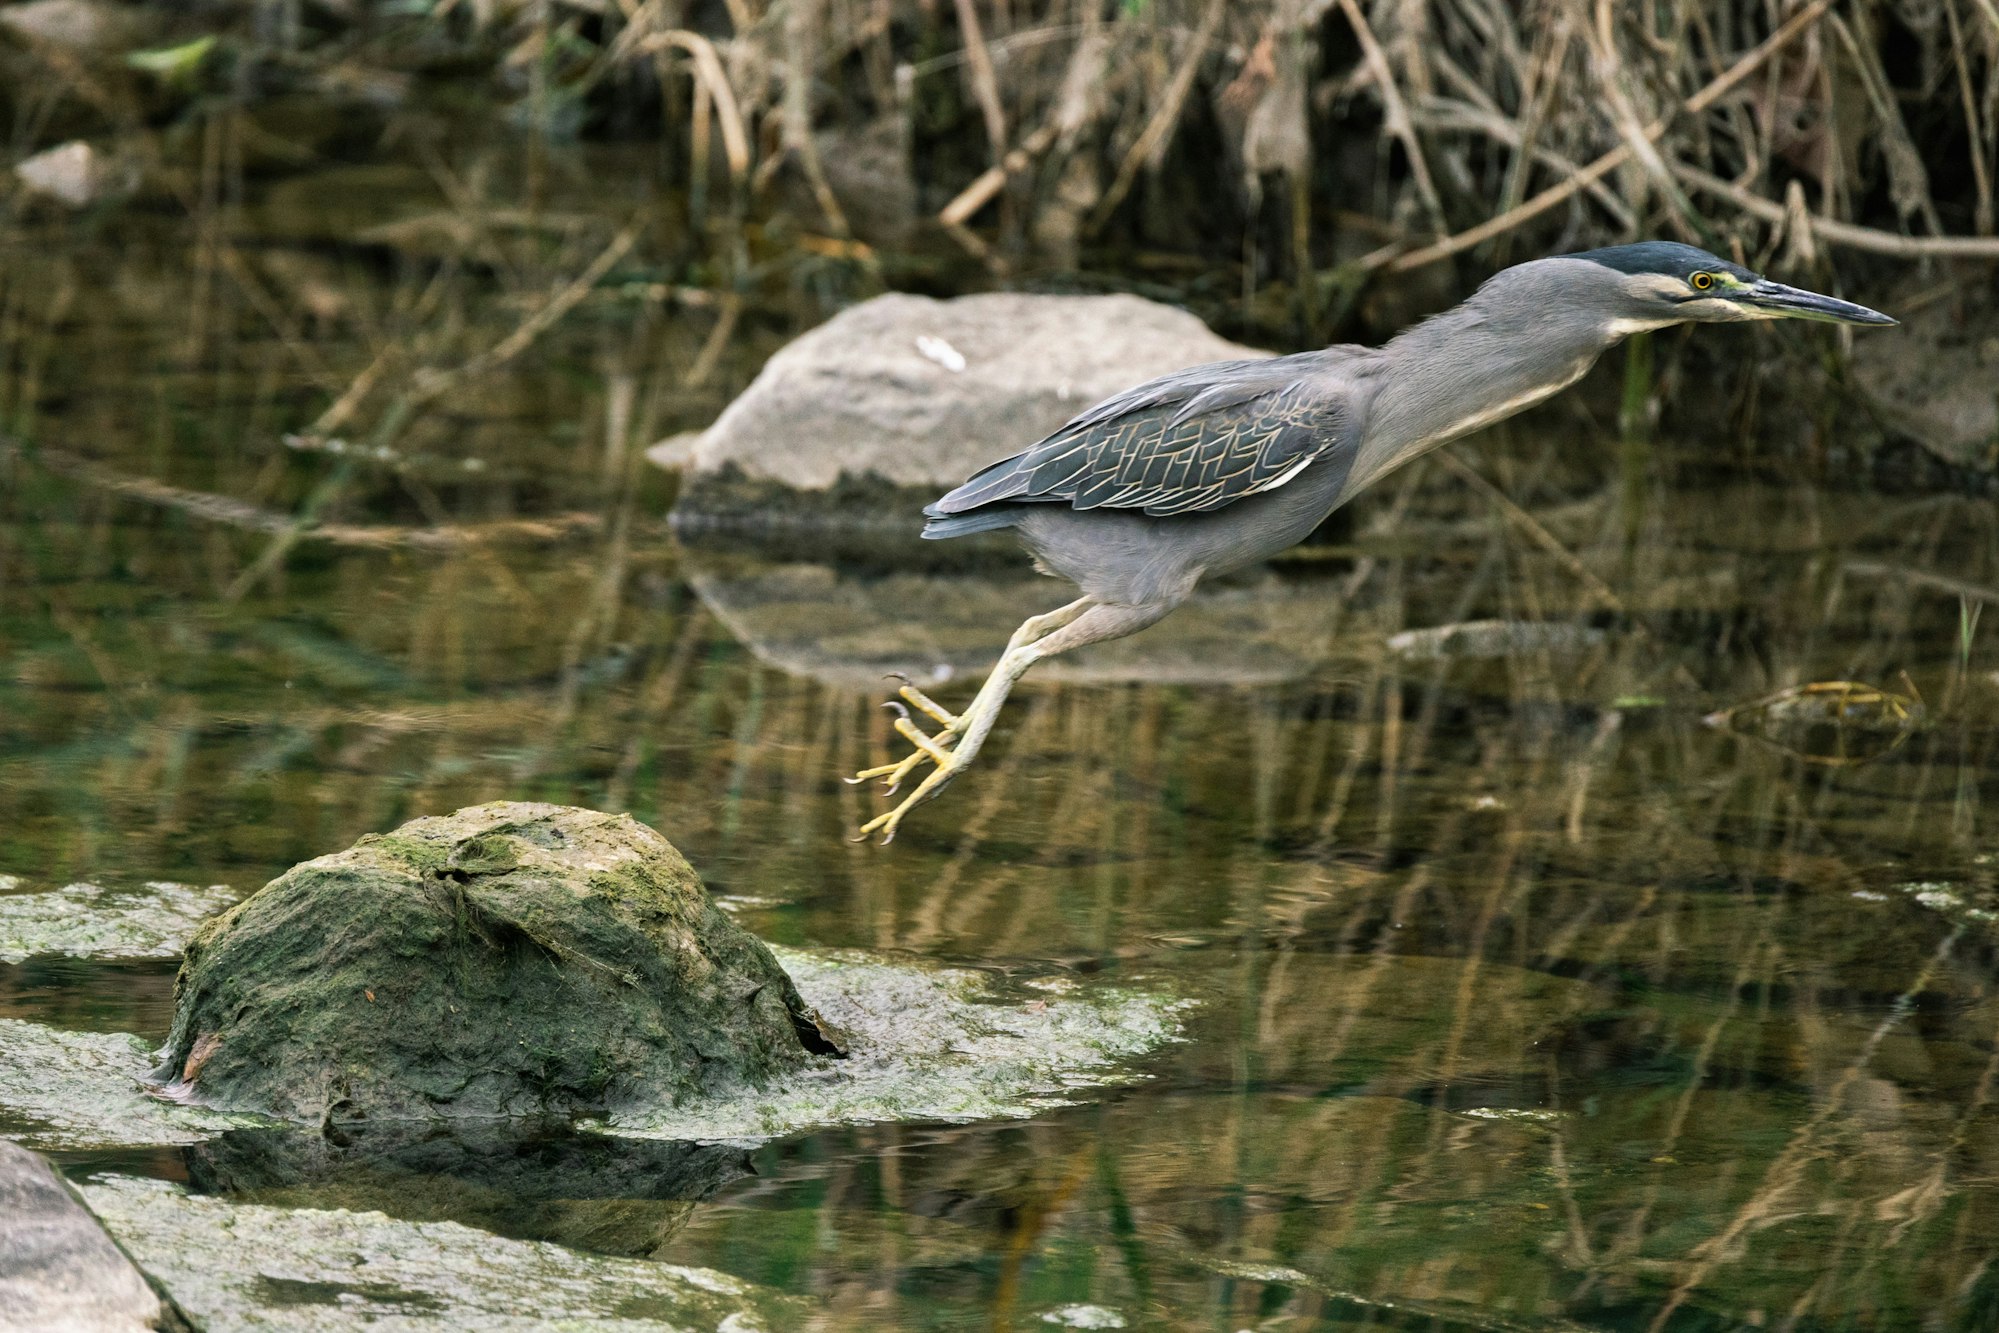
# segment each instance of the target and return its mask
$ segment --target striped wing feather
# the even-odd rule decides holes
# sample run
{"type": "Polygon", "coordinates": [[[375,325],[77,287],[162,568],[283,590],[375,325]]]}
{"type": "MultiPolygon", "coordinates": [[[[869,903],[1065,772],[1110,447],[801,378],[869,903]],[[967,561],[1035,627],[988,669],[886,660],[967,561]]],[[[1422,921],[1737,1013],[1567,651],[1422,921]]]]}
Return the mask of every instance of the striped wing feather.
{"type": "Polygon", "coordinates": [[[1026,451],[987,468],[925,510],[934,519],[1004,502],[1067,502],[1077,509],[1135,509],[1157,516],[1209,511],[1285,483],[1339,440],[1344,422],[1338,392],[1307,376],[1320,355],[1209,364],[1156,379],[1096,405],[1026,451]]]}

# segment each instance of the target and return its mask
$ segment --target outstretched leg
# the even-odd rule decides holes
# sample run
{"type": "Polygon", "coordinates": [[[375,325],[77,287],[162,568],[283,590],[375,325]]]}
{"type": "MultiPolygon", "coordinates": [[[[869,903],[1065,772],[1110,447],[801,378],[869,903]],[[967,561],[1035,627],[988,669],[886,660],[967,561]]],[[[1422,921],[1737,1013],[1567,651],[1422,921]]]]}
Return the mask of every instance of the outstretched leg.
{"type": "MultiPolygon", "coordinates": [[[[912,753],[899,762],[863,770],[846,780],[855,784],[880,777],[891,795],[923,761],[937,759],[939,750],[962,731],[960,716],[950,713],[903,677],[903,683],[898,692],[903,699],[942,725],[937,734],[926,736],[905,716],[897,719],[896,728],[914,747],[912,753]]],[[[1050,612],[1029,618],[1015,632],[1009,641],[1006,653],[1034,643],[1079,618],[1096,603],[1092,598],[1084,597],[1050,612]]]]}
{"type": "Polygon", "coordinates": [[[1074,612],[1059,628],[1048,628],[1036,637],[1021,641],[1033,625],[1050,617],[1038,617],[1026,623],[972,702],[950,725],[958,743],[946,752],[925,736],[917,755],[934,759],[938,765],[898,806],[863,825],[860,837],[880,832],[883,846],[892,841],[899,824],[910,811],[934,797],[977,756],[1013,684],[1036,662],[1076,647],[1126,636],[1155,623],[1172,609],[1170,602],[1135,605],[1095,603],[1085,599],[1050,615],[1074,612]]]}

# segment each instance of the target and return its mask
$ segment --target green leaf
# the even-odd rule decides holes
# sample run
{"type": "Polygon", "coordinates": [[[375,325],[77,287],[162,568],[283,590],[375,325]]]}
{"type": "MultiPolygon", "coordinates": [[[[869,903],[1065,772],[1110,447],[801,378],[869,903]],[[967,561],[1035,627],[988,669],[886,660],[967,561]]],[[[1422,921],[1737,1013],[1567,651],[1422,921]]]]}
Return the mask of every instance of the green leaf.
{"type": "Polygon", "coordinates": [[[216,35],[210,34],[176,46],[128,53],[124,60],[128,66],[154,74],[170,83],[180,83],[191,79],[216,43],[216,35]]]}

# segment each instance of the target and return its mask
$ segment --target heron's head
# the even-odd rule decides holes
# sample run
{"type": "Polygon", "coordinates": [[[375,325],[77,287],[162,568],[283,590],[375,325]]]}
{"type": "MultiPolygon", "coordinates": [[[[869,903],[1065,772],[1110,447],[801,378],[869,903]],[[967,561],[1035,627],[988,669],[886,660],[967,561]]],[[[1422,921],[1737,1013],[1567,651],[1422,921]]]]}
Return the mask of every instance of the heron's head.
{"type": "Polygon", "coordinates": [[[1733,322],[1792,318],[1853,325],[1894,326],[1898,321],[1866,307],[1771,281],[1743,267],[1692,246],[1672,242],[1652,241],[1575,253],[1562,258],[1592,263],[1603,271],[1598,281],[1606,285],[1613,310],[1613,331],[1622,334],[1684,322],[1733,322]]]}

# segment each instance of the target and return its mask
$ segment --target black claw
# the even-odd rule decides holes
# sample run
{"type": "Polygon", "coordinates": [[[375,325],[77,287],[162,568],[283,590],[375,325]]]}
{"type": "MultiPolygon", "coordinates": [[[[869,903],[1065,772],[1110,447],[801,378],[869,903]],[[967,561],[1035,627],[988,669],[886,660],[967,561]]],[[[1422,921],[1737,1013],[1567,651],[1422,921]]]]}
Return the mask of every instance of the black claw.
{"type": "Polygon", "coordinates": [[[884,679],[888,679],[900,681],[904,686],[913,686],[913,682],[906,674],[899,672],[891,672],[885,674],[884,679]]]}

